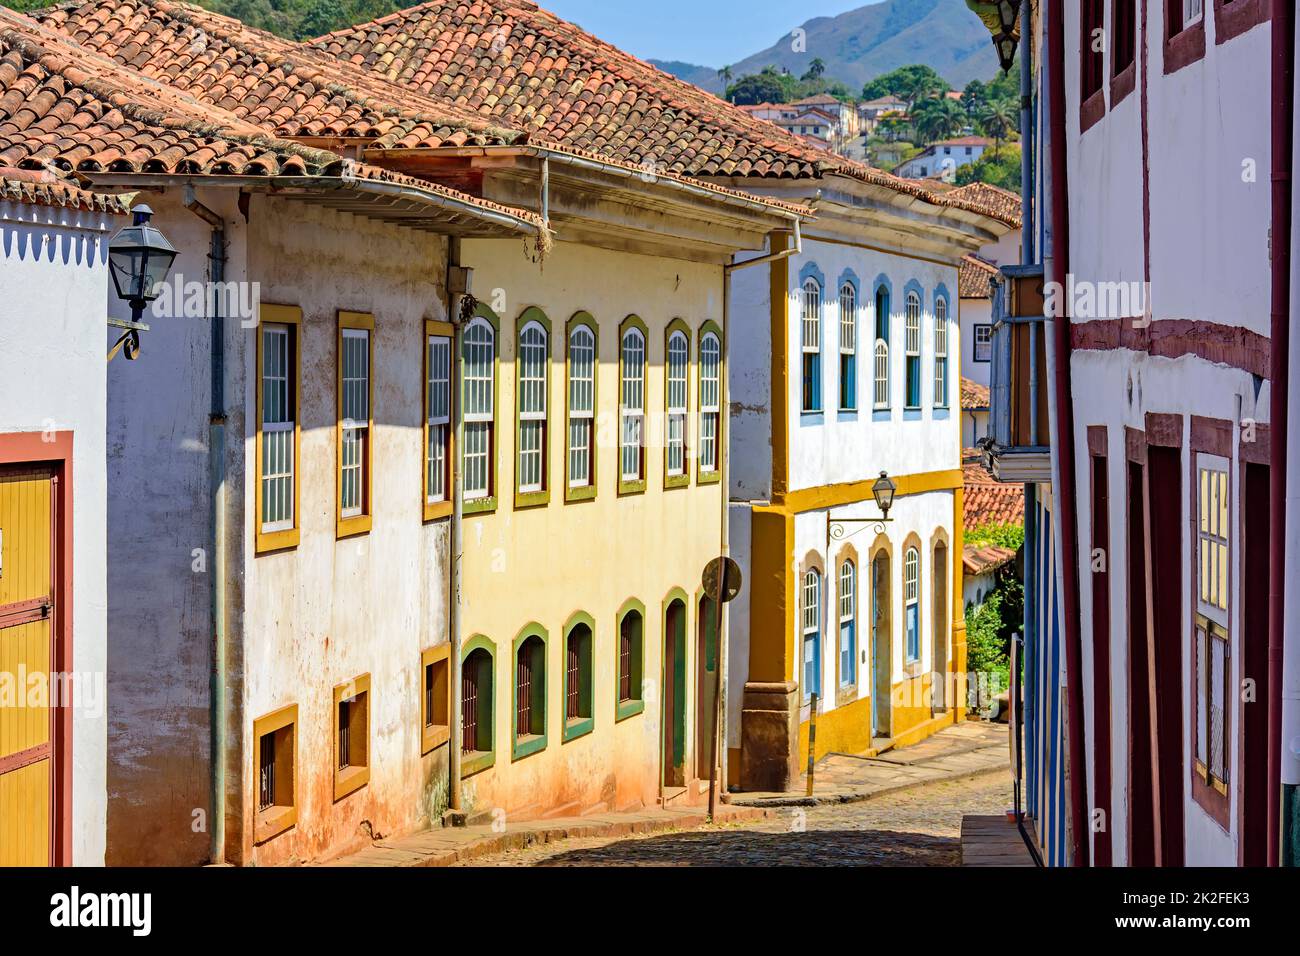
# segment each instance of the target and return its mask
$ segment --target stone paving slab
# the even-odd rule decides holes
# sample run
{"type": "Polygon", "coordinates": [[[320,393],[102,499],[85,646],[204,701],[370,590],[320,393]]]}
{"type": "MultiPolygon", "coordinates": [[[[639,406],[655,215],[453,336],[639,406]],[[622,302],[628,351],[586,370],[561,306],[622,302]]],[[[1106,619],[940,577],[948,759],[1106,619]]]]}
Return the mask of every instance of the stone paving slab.
{"type": "Polygon", "coordinates": [[[807,807],[869,800],[889,793],[936,782],[1009,771],[1009,755],[1006,725],[970,721],[950,727],[913,746],[880,754],[871,751],[857,755],[831,753],[819,761],[815,769],[813,797],[806,796],[807,776],[801,776],[797,787],[785,793],[732,793],[723,798],[734,807],[807,807]]]}
{"type": "MultiPolygon", "coordinates": [[[[494,832],[492,825],[428,830],[402,837],[382,840],[365,849],[324,864],[331,867],[444,867],[514,850],[562,840],[651,834],[702,827],[708,822],[707,809],[693,807],[666,809],[652,808],[631,812],[554,818],[510,823],[503,832],[494,832]]],[[[719,824],[764,819],[770,815],[765,809],[719,805],[714,822],[719,824]]]]}
{"type": "MultiPolygon", "coordinates": [[[[963,818],[961,835],[962,855],[962,865],[969,867],[1031,867],[1035,865],[1031,856],[1015,823],[1009,815],[997,816],[969,815],[963,818]]],[[[1025,821],[1033,837],[1032,821],[1025,821]]]]}

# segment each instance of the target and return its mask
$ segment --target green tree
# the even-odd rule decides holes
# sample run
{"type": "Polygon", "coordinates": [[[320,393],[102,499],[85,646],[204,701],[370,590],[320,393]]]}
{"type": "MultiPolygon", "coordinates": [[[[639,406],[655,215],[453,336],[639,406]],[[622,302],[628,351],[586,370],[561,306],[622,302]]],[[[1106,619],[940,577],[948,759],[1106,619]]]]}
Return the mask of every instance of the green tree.
{"type": "Polygon", "coordinates": [[[907,101],[910,106],[925,98],[946,93],[951,87],[933,68],[922,64],[915,64],[899,68],[876,78],[865,85],[863,89],[863,98],[869,100],[876,99],[889,95],[897,96],[907,101]]]}
{"type": "Polygon", "coordinates": [[[1019,146],[1012,144],[1007,144],[1000,149],[987,151],[973,163],[961,166],[956,171],[955,183],[959,186],[967,185],[973,182],[982,182],[997,186],[1019,194],[1021,190],[1021,152],[1019,146]]]}
{"type": "Polygon", "coordinates": [[[944,97],[927,99],[918,103],[912,111],[911,120],[920,141],[926,145],[950,137],[960,131],[965,121],[965,115],[960,106],[953,100],[944,97]]]}
{"type": "Polygon", "coordinates": [[[801,78],[803,81],[812,81],[820,79],[824,75],[826,68],[825,63],[820,57],[812,59],[808,69],[801,78]]]}
{"type": "Polygon", "coordinates": [[[731,84],[733,77],[733,71],[731,65],[725,65],[717,71],[717,75],[722,84],[725,93],[731,84]]]}
{"type": "Polygon", "coordinates": [[[761,74],[744,76],[726,89],[726,99],[737,105],[755,105],[767,102],[774,103],[788,103],[791,97],[779,74],[767,67],[761,74]]]}
{"type": "Polygon", "coordinates": [[[1002,143],[1017,126],[1018,112],[1015,102],[1004,99],[988,101],[983,107],[978,117],[980,127],[984,134],[994,139],[996,149],[1000,151],[1002,143]]]}

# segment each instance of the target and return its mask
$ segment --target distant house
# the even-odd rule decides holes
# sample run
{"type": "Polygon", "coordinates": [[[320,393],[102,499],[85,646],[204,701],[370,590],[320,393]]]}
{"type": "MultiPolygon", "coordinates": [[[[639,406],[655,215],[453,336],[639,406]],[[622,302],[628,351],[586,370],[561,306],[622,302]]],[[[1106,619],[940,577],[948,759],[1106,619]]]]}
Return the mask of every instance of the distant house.
{"type": "Polygon", "coordinates": [[[810,109],[814,109],[831,116],[839,128],[841,134],[846,138],[853,138],[861,133],[859,116],[855,103],[845,102],[829,94],[821,94],[816,96],[805,98],[790,104],[802,113],[810,109]]]}
{"type": "Polygon", "coordinates": [[[960,167],[975,162],[993,144],[991,140],[977,136],[965,136],[937,142],[893,170],[895,174],[904,178],[921,179],[948,174],[960,167]]]}
{"type": "MultiPolygon", "coordinates": [[[[995,482],[981,466],[976,451],[965,451],[963,456],[963,525],[966,531],[987,527],[1023,524],[1024,494],[1023,487],[995,482]]],[[[965,607],[980,606],[996,583],[996,572],[1016,559],[1017,552],[1013,549],[991,544],[963,544],[963,603],[965,607]]]]}
{"type": "Polygon", "coordinates": [[[841,130],[837,119],[833,114],[817,107],[809,108],[805,107],[793,115],[775,120],[776,125],[795,135],[814,138],[818,145],[829,144],[840,136],[841,130]]]}

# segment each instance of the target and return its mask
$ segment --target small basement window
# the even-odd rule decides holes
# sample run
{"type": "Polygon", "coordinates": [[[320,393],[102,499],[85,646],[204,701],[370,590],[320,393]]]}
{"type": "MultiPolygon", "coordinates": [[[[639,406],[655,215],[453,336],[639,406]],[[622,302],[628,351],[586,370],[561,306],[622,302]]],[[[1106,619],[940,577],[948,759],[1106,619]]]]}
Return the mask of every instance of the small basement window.
{"type": "Polygon", "coordinates": [[[444,645],[424,651],[421,657],[421,679],[422,683],[421,704],[421,753],[426,754],[448,741],[450,729],[449,715],[450,707],[450,678],[449,657],[450,645],[444,645]]]}
{"type": "Polygon", "coordinates": [[[368,741],[370,676],[366,674],[334,689],[335,727],[335,755],[334,800],[339,800],[366,785],[369,780],[369,754],[368,741]]]}
{"type": "Polygon", "coordinates": [[[254,842],[260,844],[296,825],[296,735],[297,705],[294,704],[254,721],[254,763],[257,769],[257,806],[255,822],[254,842]]]}

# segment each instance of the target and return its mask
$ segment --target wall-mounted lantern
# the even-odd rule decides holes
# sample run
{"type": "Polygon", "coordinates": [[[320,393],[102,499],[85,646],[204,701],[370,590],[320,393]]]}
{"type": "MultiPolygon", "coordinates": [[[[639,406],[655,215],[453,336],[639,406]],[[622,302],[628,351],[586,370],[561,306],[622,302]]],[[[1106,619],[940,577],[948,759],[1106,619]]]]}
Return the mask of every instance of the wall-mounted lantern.
{"type": "Polygon", "coordinates": [[[1023,0],[967,0],[967,5],[984,23],[991,33],[1003,72],[1008,72],[1014,64],[1016,52],[1021,34],[1019,16],[1023,0]]]}
{"type": "Polygon", "coordinates": [[[132,306],[130,322],[110,319],[109,324],[126,330],[109,353],[109,360],[121,348],[128,360],[134,360],[140,352],[139,333],[150,329],[142,320],[145,305],[157,299],[177,254],[176,250],[161,232],[149,223],[153,212],[146,204],[133,209],[133,223],[115,235],[109,244],[109,271],[118,297],[132,306]]]}
{"type": "Polygon", "coordinates": [[[858,532],[849,530],[849,526],[866,525],[873,526],[877,534],[884,534],[886,525],[893,520],[888,515],[893,506],[897,485],[883,470],[871,489],[877,505],[881,512],[881,516],[873,518],[833,518],[828,511],[827,518],[827,542],[828,550],[830,539],[841,540],[858,532]]]}

